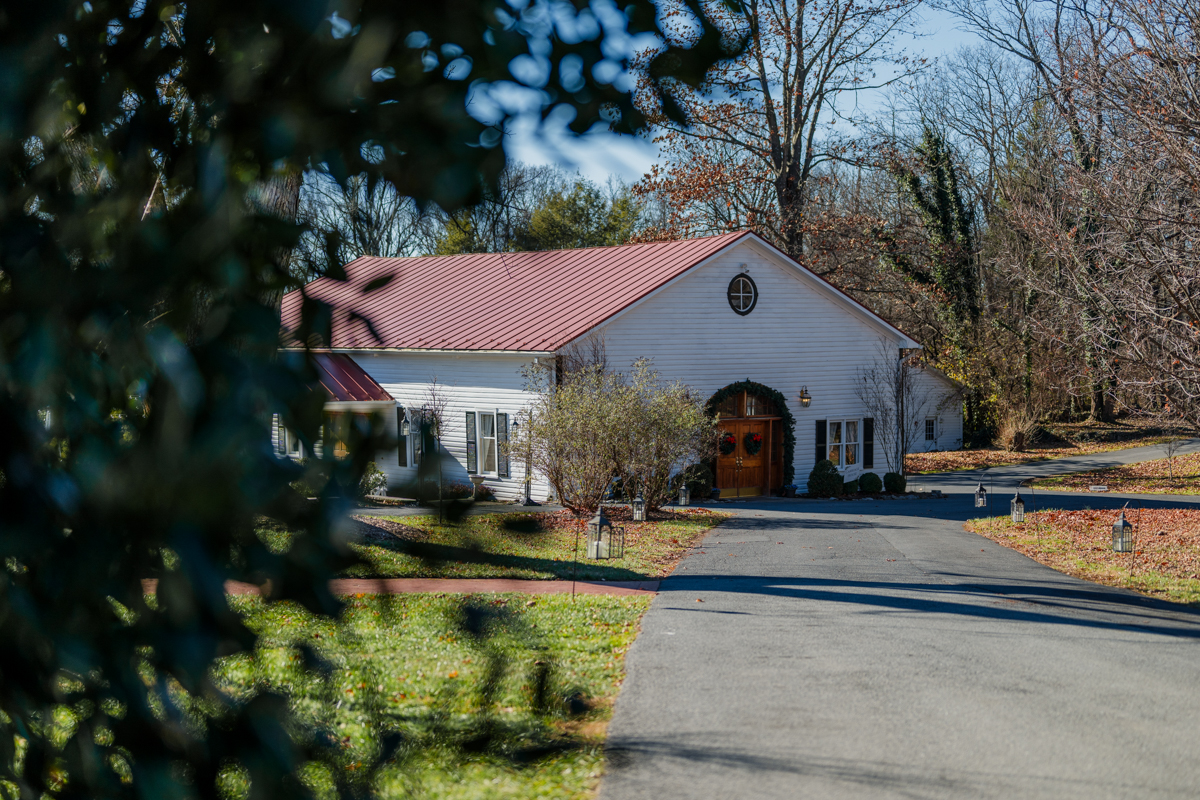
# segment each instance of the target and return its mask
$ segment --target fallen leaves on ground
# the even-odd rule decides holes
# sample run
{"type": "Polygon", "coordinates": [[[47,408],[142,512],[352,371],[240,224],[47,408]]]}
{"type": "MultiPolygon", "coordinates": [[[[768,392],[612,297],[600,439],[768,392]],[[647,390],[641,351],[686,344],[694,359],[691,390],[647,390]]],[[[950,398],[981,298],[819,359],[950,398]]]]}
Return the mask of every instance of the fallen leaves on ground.
{"type": "Polygon", "coordinates": [[[1117,553],[1112,550],[1112,527],[1120,512],[1114,510],[1048,511],[1028,513],[1024,523],[1015,524],[1007,517],[973,520],[966,523],[966,528],[1069,575],[1109,585],[1125,587],[1157,598],[1183,603],[1200,604],[1200,509],[1134,509],[1126,510],[1126,518],[1134,527],[1134,553],[1117,553]]]}
{"type": "Polygon", "coordinates": [[[923,474],[1021,464],[1051,459],[1085,455],[1164,443],[1167,439],[1159,430],[1139,421],[1126,421],[1118,423],[1060,423],[1048,426],[1040,441],[1033,444],[1025,451],[1009,451],[999,447],[989,447],[951,451],[909,454],[905,461],[908,474],[923,474]]]}
{"type": "Polygon", "coordinates": [[[1092,485],[1105,485],[1109,492],[1132,494],[1200,494],[1200,453],[1174,456],[1173,463],[1167,458],[1039,480],[1034,485],[1062,491],[1087,491],[1092,485]]]}

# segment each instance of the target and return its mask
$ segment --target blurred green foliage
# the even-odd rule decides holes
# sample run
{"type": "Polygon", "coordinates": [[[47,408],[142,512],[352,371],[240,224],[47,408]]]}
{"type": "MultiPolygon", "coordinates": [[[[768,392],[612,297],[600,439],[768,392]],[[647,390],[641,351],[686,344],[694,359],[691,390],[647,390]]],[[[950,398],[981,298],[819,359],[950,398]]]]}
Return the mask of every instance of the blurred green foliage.
{"type": "MultiPolygon", "coordinates": [[[[301,172],[319,166],[340,182],[355,174],[390,181],[403,195],[452,211],[478,198],[504,165],[498,136],[512,110],[493,89],[519,93],[544,114],[565,106],[577,131],[607,119],[624,131],[643,123],[618,74],[626,62],[620,43],[657,30],[654,4],[636,0],[620,15],[609,6],[457,0],[444,3],[299,0],[284,2],[45,1],[0,6],[0,473],[0,643],[0,792],[24,798],[216,798],[232,773],[254,798],[309,796],[302,773],[320,767],[341,796],[370,796],[376,773],[405,741],[398,731],[380,737],[358,768],[343,769],[336,730],[293,712],[286,687],[265,685],[249,695],[230,695],[213,678],[214,659],[253,652],[257,636],[229,606],[223,587],[229,578],[270,586],[270,602],[287,599],[320,616],[339,613],[326,580],[355,560],[338,528],[379,437],[372,429],[349,432],[350,460],[318,460],[323,494],[310,504],[288,487],[304,469],[272,453],[267,430],[273,412],[309,446],[319,436],[322,400],[307,353],[279,356],[278,297],[299,286],[289,267],[290,250],[305,230],[295,219],[301,172]],[[271,551],[254,533],[264,513],[293,529],[291,547],[271,551]],[[142,593],[147,578],[158,578],[156,596],[142,593]]],[[[650,66],[651,88],[679,80],[694,84],[728,44],[700,13],[682,45],[666,47],[650,66]]],[[[329,309],[306,302],[301,341],[328,330],[329,309]]],[[[299,647],[300,664],[316,679],[329,681],[328,662],[312,648],[299,647]]]]}

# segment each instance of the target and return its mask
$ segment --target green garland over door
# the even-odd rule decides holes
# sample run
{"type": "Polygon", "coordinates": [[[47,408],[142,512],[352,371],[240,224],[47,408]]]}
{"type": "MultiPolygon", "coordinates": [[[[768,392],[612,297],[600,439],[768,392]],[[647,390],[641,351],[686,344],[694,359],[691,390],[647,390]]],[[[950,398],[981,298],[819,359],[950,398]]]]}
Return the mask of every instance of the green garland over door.
{"type": "Polygon", "coordinates": [[[715,415],[717,407],[725,400],[744,391],[771,400],[778,410],[783,423],[783,484],[788,485],[794,483],[795,420],[782,393],[770,387],[748,380],[731,384],[719,390],[707,401],[705,409],[710,416],[715,415]]]}

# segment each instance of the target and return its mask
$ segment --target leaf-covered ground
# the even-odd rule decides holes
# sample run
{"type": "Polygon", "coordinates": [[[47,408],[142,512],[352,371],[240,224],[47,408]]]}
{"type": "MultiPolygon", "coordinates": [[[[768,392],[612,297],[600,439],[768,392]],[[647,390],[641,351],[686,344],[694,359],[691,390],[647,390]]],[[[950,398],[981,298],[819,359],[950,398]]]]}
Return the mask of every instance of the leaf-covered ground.
{"type": "Polygon", "coordinates": [[[1024,451],[1018,452],[992,447],[939,452],[910,454],[906,459],[906,468],[909,474],[925,474],[1020,464],[1160,444],[1167,440],[1158,430],[1138,421],[1128,421],[1116,423],[1060,423],[1049,426],[1040,439],[1024,451]]]}
{"type": "MultiPolygon", "coordinates": [[[[429,798],[439,800],[474,800],[478,798],[582,798],[591,796],[603,771],[603,735],[623,674],[623,656],[635,637],[650,597],[481,595],[465,598],[423,594],[351,598],[339,623],[316,620],[296,605],[240,596],[233,601],[262,638],[255,654],[224,658],[217,668],[218,683],[239,700],[268,689],[284,693],[298,713],[333,733],[345,754],[338,767],[352,772],[362,766],[383,734],[400,733],[404,739],[394,762],[383,769],[376,789],[381,798],[429,798]],[[463,602],[492,615],[492,635],[483,646],[462,631],[463,602]],[[302,668],[301,644],[310,646],[333,668],[326,678],[302,668]],[[535,699],[539,673],[548,670],[547,701],[539,709],[535,699]],[[490,700],[482,692],[488,675],[499,676],[490,700]]],[[[318,791],[329,782],[314,772],[310,778],[318,791]]]]}
{"type": "Polygon", "coordinates": [[[1116,553],[1112,551],[1112,527],[1118,512],[1089,510],[1075,511],[1051,510],[1027,514],[1025,523],[1013,524],[1008,516],[969,521],[966,528],[1007,547],[1017,550],[1058,571],[1091,581],[1132,589],[1161,599],[1190,604],[1200,604],[1200,509],[1133,509],[1126,512],[1127,518],[1135,527],[1135,553],[1116,553]]]}
{"type": "Polygon", "coordinates": [[[1058,491],[1087,491],[1092,485],[1105,485],[1110,492],[1132,494],[1200,494],[1200,453],[1176,455],[1173,460],[1161,459],[1038,480],[1034,485],[1058,491]]]}
{"type": "Polygon", "coordinates": [[[457,525],[439,525],[433,516],[394,518],[358,517],[363,543],[354,545],[365,563],[347,572],[351,577],[570,579],[574,571],[580,580],[642,580],[666,577],[687,550],[710,529],[732,515],[697,508],[655,513],[647,523],[632,523],[627,508],[606,509],[615,524],[626,526],[624,558],[598,561],[586,559],[585,520],[575,519],[569,512],[545,513],[515,512],[464,517],[457,525]],[[578,541],[578,563],[575,567],[575,548],[578,541]]]}

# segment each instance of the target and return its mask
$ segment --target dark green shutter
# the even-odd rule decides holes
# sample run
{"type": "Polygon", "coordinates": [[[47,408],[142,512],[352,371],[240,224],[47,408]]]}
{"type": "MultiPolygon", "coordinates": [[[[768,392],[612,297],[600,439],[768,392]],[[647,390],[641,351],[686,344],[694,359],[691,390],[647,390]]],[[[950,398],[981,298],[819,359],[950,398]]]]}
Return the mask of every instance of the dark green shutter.
{"type": "Polygon", "coordinates": [[[283,425],[281,415],[274,415],[276,440],[276,452],[280,455],[287,455],[286,442],[286,431],[283,425]]]}
{"type": "Polygon", "coordinates": [[[510,475],[510,470],[509,459],[507,450],[508,432],[508,414],[497,412],[496,417],[496,425],[498,457],[498,476],[502,478],[508,478],[510,475]]]}
{"type": "Polygon", "coordinates": [[[816,430],[815,463],[828,458],[826,450],[827,444],[827,420],[816,420],[816,430]]]}
{"type": "Polygon", "coordinates": [[[476,416],[474,412],[466,412],[466,466],[468,474],[476,474],[478,470],[477,439],[476,424],[476,416]]]}
{"type": "Polygon", "coordinates": [[[402,406],[397,406],[397,433],[398,455],[398,466],[403,467],[408,467],[408,424],[406,419],[405,410],[402,406]]]}
{"type": "Polygon", "coordinates": [[[863,421],[863,458],[862,460],[864,469],[872,469],[874,457],[873,442],[873,426],[874,422],[873,418],[865,418],[863,421]]]}

